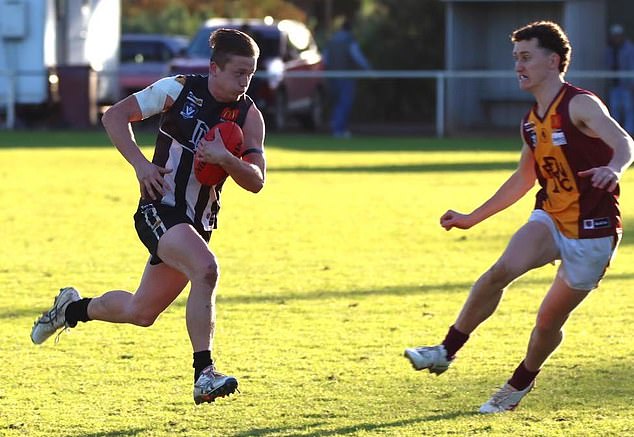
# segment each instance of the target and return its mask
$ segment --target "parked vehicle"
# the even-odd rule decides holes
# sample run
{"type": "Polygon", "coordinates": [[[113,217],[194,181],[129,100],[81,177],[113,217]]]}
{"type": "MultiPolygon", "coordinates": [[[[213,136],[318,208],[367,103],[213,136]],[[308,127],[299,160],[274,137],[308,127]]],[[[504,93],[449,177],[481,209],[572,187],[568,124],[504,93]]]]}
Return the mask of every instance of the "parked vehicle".
{"type": "Polygon", "coordinates": [[[241,30],[252,36],[259,45],[261,52],[258,64],[258,71],[252,81],[247,93],[256,103],[266,119],[268,127],[279,130],[285,128],[291,116],[297,118],[304,128],[317,129],[323,124],[325,99],[325,79],[318,73],[323,71],[322,58],[310,30],[302,23],[291,20],[283,20],[276,22],[271,19],[238,19],[232,20],[215,18],[206,21],[192,39],[183,56],[173,59],[170,64],[170,74],[207,74],[209,67],[209,37],[212,32],[220,28],[233,28],[241,30]],[[299,77],[288,74],[309,72],[311,76],[299,77]]]}
{"type": "Polygon", "coordinates": [[[189,41],[187,37],[156,34],[124,34],[121,36],[120,49],[119,84],[122,95],[126,96],[142,89],[169,74],[169,61],[183,51],[187,46],[189,41]]]}

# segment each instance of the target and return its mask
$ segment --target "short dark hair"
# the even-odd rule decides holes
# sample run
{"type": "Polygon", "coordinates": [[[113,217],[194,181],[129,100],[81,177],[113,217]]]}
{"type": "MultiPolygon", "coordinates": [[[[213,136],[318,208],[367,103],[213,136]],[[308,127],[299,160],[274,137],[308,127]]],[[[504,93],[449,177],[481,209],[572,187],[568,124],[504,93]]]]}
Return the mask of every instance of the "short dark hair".
{"type": "Polygon", "coordinates": [[[260,50],[257,44],[248,34],[236,29],[221,28],[213,32],[209,39],[209,44],[211,51],[210,57],[212,61],[216,63],[220,68],[224,68],[232,56],[239,56],[259,58],[260,50]]]}
{"type": "Polygon", "coordinates": [[[516,30],[511,35],[511,41],[514,43],[533,39],[537,39],[539,47],[546,49],[559,55],[560,59],[559,70],[561,73],[565,73],[570,62],[572,49],[568,38],[563,30],[558,24],[551,21],[537,21],[531,23],[516,30]]]}

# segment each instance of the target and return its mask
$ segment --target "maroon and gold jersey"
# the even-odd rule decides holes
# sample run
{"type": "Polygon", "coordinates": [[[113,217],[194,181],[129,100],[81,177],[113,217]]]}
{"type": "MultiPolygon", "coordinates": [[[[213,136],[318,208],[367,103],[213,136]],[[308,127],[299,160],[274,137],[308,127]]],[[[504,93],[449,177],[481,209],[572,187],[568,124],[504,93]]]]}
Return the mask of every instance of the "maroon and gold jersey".
{"type": "Polygon", "coordinates": [[[537,115],[537,104],[533,107],[523,119],[522,132],[525,143],[530,147],[534,155],[537,178],[541,187],[536,196],[535,208],[544,210],[550,214],[563,234],[569,238],[596,238],[615,235],[621,232],[621,220],[618,202],[619,186],[612,193],[592,187],[591,177],[578,177],[577,172],[592,168],[607,165],[613,156],[613,150],[601,139],[590,137],[581,132],[571,121],[569,113],[569,104],[571,99],[578,94],[593,94],[589,92],[565,83],[542,118],[537,115]]]}

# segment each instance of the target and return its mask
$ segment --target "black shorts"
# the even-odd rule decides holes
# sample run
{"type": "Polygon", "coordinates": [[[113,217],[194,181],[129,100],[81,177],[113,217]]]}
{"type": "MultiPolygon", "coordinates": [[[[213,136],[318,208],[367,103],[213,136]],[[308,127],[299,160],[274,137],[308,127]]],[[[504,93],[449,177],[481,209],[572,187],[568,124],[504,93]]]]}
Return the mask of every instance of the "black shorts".
{"type": "Polygon", "coordinates": [[[140,204],[134,216],[135,227],[138,235],[141,241],[147,248],[151,256],[150,261],[152,265],[160,264],[162,261],[157,254],[158,242],[162,235],[170,228],[178,224],[185,223],[192,225],[205,241],[209,242],[211,235],[211,231],[206,231],[200,226],[196,226],[185,214],[173,207],[160,204],[140,204]]]}

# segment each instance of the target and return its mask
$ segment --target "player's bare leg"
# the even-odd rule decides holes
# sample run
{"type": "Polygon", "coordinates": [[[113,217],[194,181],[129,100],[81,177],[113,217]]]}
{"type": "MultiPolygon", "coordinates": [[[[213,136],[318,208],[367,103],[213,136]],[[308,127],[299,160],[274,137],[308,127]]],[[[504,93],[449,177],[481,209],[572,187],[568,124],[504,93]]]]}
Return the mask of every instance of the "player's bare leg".
{"type": "Polygon", "coordinates": [[[148,261],[138,289],[134,294],[121,290],[110,291],[98,297],[93,298],[88,305],[87,312],[90,319],[119,323],[129,323],[141,326],[150,326],[156,319],[176,298],[182,292],[188,281],[187,277],[182,273],[164,263],[152,266],[148,261]]]}
{"type": "Polygon", "coordinates": [[[528,270],[541,266],[552,261],[557,257],[558,253],[554,240],[547,226],[538,222],[528,222],[517,231],[510,241],[506,249],[498,261],[476,281],[455,323],[450,329],[443,343],[435,346],[424,346],[405,349],[404,355],[416,370],[426,369],[438,375],[446,371],[452,362],[456,353],[468,339],[469,335],[473,331],[495,311],[501,299],[505,287],[528,270]]]}
{"type": "Polygon", "coordinates": [[[187,278],[180,272],[164,264],[153,266],[148,263],[138,289],[135,294],[122,290],[113,290],[93,299],[82,299],[78,291],[72,287],[63,288],[55,299],[53,307],[42,315],[35,323],[31,333],[31,338],[34,343],[40,344],[50,337],[61,328],[75,327],[78,321],[98,320],[116,323],[128,323],[140,326],[150,326],[164,309],[180,294],[187,282],[187,278]]]}
{"type": "Polygon", "coordinates": [[[556,350],[563,338],[562,328],[571,313],[588,295],[588,291],[571,289],[559,275],[555,279],[548,293],[542,302],[537,317],[536,323],[531,334],[526,356],[516,369],[511,377],[480,409],[480,413],[501,413],[513,410],[535,385],[535,379],[539,372],[541,367],[548,357],[556,350]]]}
{"type": "Polygon", "coordinates": [[[193,394],[195,403],[213,402],[219,397],[227,396],[237,391],[238,383],[235,377],[217,372],[211,358],[211,353],[215,323],[215,293],[219,272],[215,257],[208,247],[206,243],[190,225],[180,224],[171,228],[159,241],[158,254],[164,262],[183,272],[191,280],[191,288],[187,304],[186,318],[188,331],[194,352],[195,381],[193,394]]]}
{"type": "Polygon", "coordinates": [[[186,310],[187,328],[194,351],[205,350],[211,350],[215,318],[215,291],[219,275],[219,271],[215,257],[208,247],[206,243],[190,225],[180,224],[171,228],[159,241],[158,254],[163,261],[185,274],[191,282],[191,287],[186,310]]]}
{"type": "Polygon", "coordinates": [[[589,292],[571,289],[559,275],[555,279],[549,291],[542,302],[537,316],[536,323],[532,331],[528,345],[526,357],[524,361],[526,368],[532,371],[538,371],[549,356],[556,350],[563,338],[562,328],[572,311],[588,296],[589,292]]]}
{"type": "Polygon", "coordinates": [[[470,334],[495,311],[501,299],[504,290],[511,282],[530,270],[544,265],[556,259],[558,255],[558,250],[548,227],[542,223],[534,221],[524,224],[512,237],[506,249],[498,261],[476,281],[454,325],[461,333],[470,334]]]}

